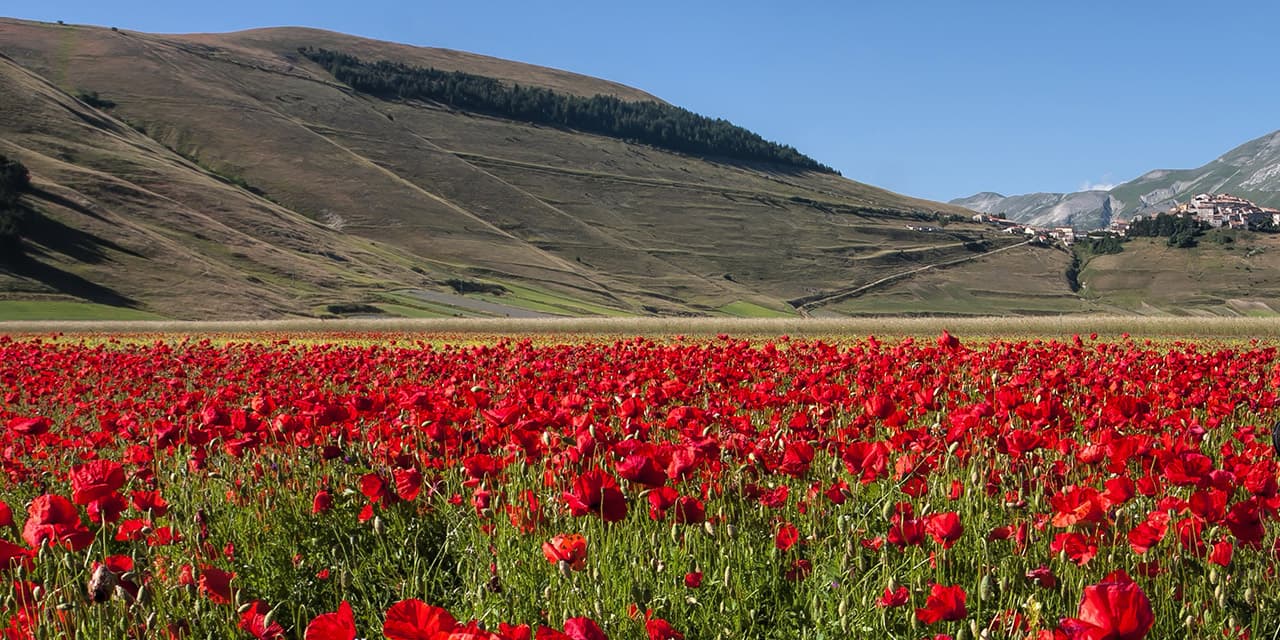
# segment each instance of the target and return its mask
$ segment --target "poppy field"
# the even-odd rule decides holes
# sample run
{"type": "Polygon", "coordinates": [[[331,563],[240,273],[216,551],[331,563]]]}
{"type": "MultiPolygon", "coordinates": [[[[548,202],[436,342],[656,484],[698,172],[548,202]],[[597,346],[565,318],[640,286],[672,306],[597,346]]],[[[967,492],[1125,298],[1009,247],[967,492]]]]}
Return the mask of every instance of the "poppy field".
{"type": "Polygon", "coordinates": [[[1280,362],[1271,344],[1096,339],[963,341],[945,333],[929,339],[761,339],[494,340],[481,344],[426,343],[410,336],[358,341],[155,339],[0,338],[0,638],[487,639],[930,638],[1084,640],[1159,638],[1270,638],[1280,629],[1277,447],[1273,444],[1280,362]]]}

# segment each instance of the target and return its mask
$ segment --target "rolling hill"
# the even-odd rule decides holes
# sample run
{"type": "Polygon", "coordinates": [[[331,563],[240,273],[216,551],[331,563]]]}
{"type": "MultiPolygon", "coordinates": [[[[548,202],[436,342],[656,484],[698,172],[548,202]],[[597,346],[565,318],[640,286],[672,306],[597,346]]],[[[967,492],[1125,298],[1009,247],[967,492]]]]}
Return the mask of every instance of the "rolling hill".
{"type": "MultiPolygon", "coordinates": [[[[644,91],[572,73],[454,51],[406,46],[303,28],[262,29],[228,34],[156,35],[125,30],[2,19],[0,23],[0,151],[30,168],[35,190],[24,199],[38,215],[26,233],[27,257],[0,275],[0,294],[9,301],[94,304],[116,312],[175,318],[238,318],[390,313],[404,315],[794,314],[807,301],[891,276],[923,259],[942,264],[1019,241],[968,221],[967,209],[895,194],[830,173],[782,163],[686,152],[562,125],[533,122],[412,95],[372,95],[345,84],[299,49],[332,50],[365,61],[466,74],[514,88],[533,88],[562,96],[640,104],[667,115],[676,109],[644,91]]],[[[967,312],[1016,312],[1000,296],[967,312]]],[[[959,274],[972,266],[965,261],[949,269],[959,274]]]]}

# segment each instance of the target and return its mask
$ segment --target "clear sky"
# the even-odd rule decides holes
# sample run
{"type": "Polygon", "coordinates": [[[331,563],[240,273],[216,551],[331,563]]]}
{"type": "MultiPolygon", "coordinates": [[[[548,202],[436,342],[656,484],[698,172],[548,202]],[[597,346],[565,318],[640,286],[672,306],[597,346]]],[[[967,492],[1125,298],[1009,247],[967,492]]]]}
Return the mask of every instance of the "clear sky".
{"type": "Polygon", "coordinates": [[[1244,142],[1280,128],[1280,3],[1265,1],[1032,0],[734,1],[565,2],[498,0],[392,2],[387,0],[156,2],[152,0],[42,0],[3,10],[22,18],[92,24],[164,33],[225,31],[264,26],[310,26],[412,44],[453,48],[580,72],[629,84],[707,116],[721,117],[790,145],[855,179],[913,195],[944,200],[989,190],[1007,194],[1067,190],[1128,180],[1152,169],[1196,167],[1244,142]]]}

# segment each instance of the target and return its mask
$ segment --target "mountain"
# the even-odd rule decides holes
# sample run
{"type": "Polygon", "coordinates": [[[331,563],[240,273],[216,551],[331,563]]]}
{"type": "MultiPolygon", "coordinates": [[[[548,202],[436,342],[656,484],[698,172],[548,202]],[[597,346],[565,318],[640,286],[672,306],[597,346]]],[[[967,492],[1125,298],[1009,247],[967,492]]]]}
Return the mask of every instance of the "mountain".
{"type": "Polygon", "coordinates": [[[33,318],[78,305],[73,315],[92,317],[242,318],[365,314],[432,315],[774,315],[929,311],[929,299],[912,294],[863,308],[863,286],[908,283],[902,274],[938,264],[957,283],[988,281],[948,313],[1046,313],[1080,310],[1062,275],[1069,258],[971,222],[968,209],[909,197],[846,179],[798,152],[716,119],[689,113],[639,89],[574,73],[455,51],[401,45],[312,29],[275,28],[225,34],[157,35],[119,29],[0,19],[0,155],[21,161],[32,172],[23,258],[0,270],[0,309],[22,309],[33,318]],[[419,81],[441,76],[476,93],[432,93],[419,81]],[[303,51],[340,53],[348,67],[322,65],[303,51]],[[1015,262],[1026,276],[997,282],[983,274],[1012,272],[1015,262]]]}
{"type": "Polygon", "coordinates": [[[1187,170],[1155,170],[1106,191],[1089,191],[1065,194],[1043,193],[1007,197],[988,192],[954,200],[950,203],[988,213],[1006,213],[1010,219],[1039,226],[1071,226],[1084,229],[1103,227],[1112,219],[1127,220],[1136,215],[1168,210],[1177,201],[1185,202],[1198,193],[1229,193],[1243,197],[1263,206],[1280,206],[1280,130],[1246,143],[1201,167],[1187,170]]]}
{"type": "Polygon", "coordinates": [[[1012,196],[1006,196],[991,192],[985,192],[954,200],[950,203],[985,213],[1003,214],[1009,219],[1040,227],[1069,226],[1080,228],[1095,228],[1107,226],[1113,214],[1114,201],[1108,192],[1095,190],[1075,193],[1040,193],[1012,196]]]}

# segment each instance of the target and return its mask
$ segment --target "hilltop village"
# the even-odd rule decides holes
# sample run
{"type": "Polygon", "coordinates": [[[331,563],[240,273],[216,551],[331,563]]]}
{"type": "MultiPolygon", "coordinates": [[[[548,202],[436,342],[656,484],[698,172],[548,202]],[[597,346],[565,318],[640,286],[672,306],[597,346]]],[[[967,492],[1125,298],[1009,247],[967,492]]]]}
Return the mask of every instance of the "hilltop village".
{"type": "MultiPolygon", "coordinates": [[[[1194,221],[1195,226],[1205,229],[1225,228],[1258,231],[1271,231],[1280,230],[1280,209],[1263,207],[1243,198],[1226,193],[1220,194],[1201,193],[1184,203],[1177,203],[1167,211],[1151,216],[1136,215],[1128,221],[1112,221],[1106,228],[1087,231],[1088,236],[1096,237],[1101,236],[1128,237],[1131,228],[1162,216],[1174,217],[1184,221],[1194,221]]],[[[1034,241],[1048,244],[1059,243],[1070,248],[1082,234],[1071,227],[1038,227],[1006,219],[1003,214],[978,214],[973,216],[974,221],[1000,227],[1005,234],[1022,234],[1034,241]]]]}

